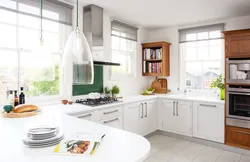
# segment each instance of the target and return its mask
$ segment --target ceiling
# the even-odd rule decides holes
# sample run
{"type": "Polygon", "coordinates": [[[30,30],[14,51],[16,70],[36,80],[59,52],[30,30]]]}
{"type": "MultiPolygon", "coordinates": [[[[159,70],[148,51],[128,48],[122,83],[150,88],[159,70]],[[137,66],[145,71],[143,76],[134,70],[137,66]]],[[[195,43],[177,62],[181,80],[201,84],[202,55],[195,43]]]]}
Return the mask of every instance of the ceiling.
{"type": "Polygon", "coordinates": [[[82,3],[91,4],[89,3],[95,4],[102,7],[109,13],[116,18],[121,19],[130,23],[152,29],[177,25],[181,25],[195,23],[205,21],[217,20],[225,18],[235,17],[239,16],[250,15],[250,0],[78,0],[82,3]]]}

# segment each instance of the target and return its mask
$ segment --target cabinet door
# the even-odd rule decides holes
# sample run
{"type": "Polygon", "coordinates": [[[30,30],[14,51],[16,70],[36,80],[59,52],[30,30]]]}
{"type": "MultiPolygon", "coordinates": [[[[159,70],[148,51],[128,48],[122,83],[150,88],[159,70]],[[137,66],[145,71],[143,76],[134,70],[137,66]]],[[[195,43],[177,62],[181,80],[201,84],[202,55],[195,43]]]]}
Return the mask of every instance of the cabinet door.
{"type": "Polygon", "coordinates": [[[78,118],[87,120],[92,121],[96,121],[94,118],[94,112],[88,112],[84,113],[75,115],[71,115],[77,117],[78,118]]]}
{"type": "Polygon", "coordinates": [[[177,124],[178,133],[189,136],[192,136],[192,102],[188,101],[178,101],[177,99],[176,104],[176,108],[177,124]]]}
{"type": "Polygon", "coordinates": [[[151,133],[157,130],[157,104],[156,100],[154,100],[150,101],[144,102],[144,116],[142,120],[144,124],[142,125],[145,126],[141,128],[143,128],[143,135],[146,135],[151,133]]]}
{"type": "Polygon", "coordinates": [[[135,133],[140,134],[140,129],[139,131],[140,123],[142,121],[140,121],[143,116],[142,115],[142,104],[140,103],[132,103],[134,104],[129,104],[124,106],[124,130],[135,133]]]}
{"type": "Polygon", "coordinates": [[[229,126],[226,126],[226,144],[228,144],[233,146],[237,146],[243,148],[250,149],[250,133],[249,129],[242,128],[229,126]]]}
{"type": "Polygon", "coordinates": [[[198,102],[194,102],[193,107],[193,136],[195,137],[213,141],[224,143],[224,105],[209,103],[198,102]]]}
{"type": "Polygon", "coordinates": [[[248,57],[250,56],[249,52],[250,54],[250,36],[249,34],[247,35],[235,35],[228,37],[227,42],[227,47],[229,50],[227,54],[227,57],[248,57]]]}
{"type": "Polygon", "coordinates": [[[177,125],[176,125],[177,123],[175,107],[176,103],[174,100],[163,100],[162,103],[162,118],[163,130],[166,131],[172,132],[176,133],[176,129],[177,125]]]}

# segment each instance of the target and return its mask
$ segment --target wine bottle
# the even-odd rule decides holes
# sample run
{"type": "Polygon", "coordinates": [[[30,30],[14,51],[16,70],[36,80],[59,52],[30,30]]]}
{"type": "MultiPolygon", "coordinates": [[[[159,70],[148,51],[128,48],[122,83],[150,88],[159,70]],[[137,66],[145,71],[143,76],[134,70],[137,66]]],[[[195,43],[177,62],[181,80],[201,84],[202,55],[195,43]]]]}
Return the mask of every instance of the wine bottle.
{"type": "Polygon", "coordinates": [[[20,91],[19,98],[19,104],[25,104],[25,95],[23,91],[23,87],[20,87],[21,93],[20,91]]]}
{"type": "Polygon", "coordinates": [[[15,90],[14,93],[14,106],[18,106],[19,102],[18,101],[17,90],[15,90]]]}

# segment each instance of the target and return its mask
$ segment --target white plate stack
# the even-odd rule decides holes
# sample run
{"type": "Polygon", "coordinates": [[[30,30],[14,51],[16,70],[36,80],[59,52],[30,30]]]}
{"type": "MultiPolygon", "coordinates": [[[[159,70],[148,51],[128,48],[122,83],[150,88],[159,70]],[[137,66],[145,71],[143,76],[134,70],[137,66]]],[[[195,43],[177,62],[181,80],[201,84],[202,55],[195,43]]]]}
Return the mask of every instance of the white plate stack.
{"type": "Polygon", "coordinates": [[[46,126],[43,126],[39,127],[28,129],[27,133],[24,135],[23,142],[26,146],[34,148],[38,148],[52,146],[57,144],[62,140],[64,136],[62,132],[61,132],[59,127],[52,127],[46,126]]]}

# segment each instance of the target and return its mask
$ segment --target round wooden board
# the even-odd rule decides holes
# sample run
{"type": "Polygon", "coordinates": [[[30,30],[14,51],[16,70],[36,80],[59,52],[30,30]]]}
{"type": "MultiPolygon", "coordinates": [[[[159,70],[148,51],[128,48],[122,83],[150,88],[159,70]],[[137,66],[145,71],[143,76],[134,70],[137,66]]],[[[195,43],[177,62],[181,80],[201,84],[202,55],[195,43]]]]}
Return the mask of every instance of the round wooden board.
{"type": "Polygon", "coordinates": [[[29,112],[20,113],[16,113],[12,112],[8,113],[4,112],[0,114],[2,114],[2,117],[9,118],[21,118],[26,117],[33,116],[43,113],[39,110],[35,111],[29,112]]]}

